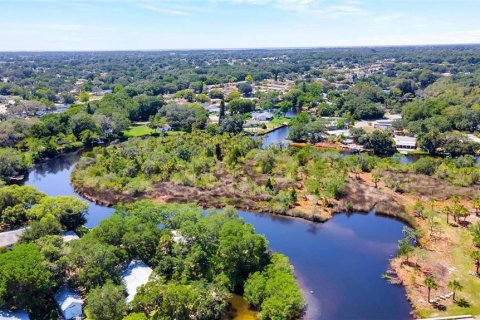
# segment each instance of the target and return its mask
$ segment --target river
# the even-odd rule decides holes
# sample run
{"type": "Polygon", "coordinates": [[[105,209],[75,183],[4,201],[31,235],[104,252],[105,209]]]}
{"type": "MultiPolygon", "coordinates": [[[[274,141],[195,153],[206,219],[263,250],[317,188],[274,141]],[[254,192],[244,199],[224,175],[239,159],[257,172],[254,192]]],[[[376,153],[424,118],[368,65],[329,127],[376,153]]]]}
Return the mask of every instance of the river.
{"type": "MultiPolygon", "coordinates": [[[[271,249],[286,254],[294,265],[296,274],[303,287],[308,305],[304,319],[409,319],[410,307],[405,297],[405,289],[388,283],[380,277],[388,269],[388,261],[396,252],[397,242],[401,237],[403,224],[399,221],[371,214],[337,215],[326,223],[321,224],[289,218],[239,211],[239,215],[254,226],[257,232],[265,235],[269,241],[271,249]]],[[[25,184],[34,186],[49,195],[77,195],[70,184],[70,174],[81,154],[71,153],[61,157],[47,161],[35,167],[28,175],[25,184]]],[[[112,214],[113,209],[97,205],[90,201],[86,226],[90,228],[95,227],[103,219],[112,214]]],[[[265,136],[269,143],[286,137],[285,129],[271,133],[277,137],[265,136]]]]}

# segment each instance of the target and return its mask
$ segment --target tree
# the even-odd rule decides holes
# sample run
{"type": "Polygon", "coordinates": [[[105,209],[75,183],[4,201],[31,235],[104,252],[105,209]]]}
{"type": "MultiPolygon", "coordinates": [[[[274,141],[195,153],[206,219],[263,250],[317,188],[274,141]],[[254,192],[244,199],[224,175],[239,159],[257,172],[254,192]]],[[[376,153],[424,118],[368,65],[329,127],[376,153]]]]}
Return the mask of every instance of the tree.
{"type": "Polygon", "coordinates": [[[411,254],[414,250],[414,248],[409,242],[406,238],[399,241],[399,246],[397,252],[397,256],[400,257],[405,257],[405,261],[408,262],[411,254]]]}
{"type": "Polygon", "coordinates": [[[225,116],[225,102],[222,98],[220,105],[219,120],[220,122],[225,116]]]}
{"type": "Polygon", "coordinates": [[[22,234],[20,238],[20,242],[31,242],[41,238],[48,235],[56,235],[60,234],[63,230],[62,226],[55,217],[49,215],[42,218],[38,221],[33,221],[30,225],[22,234]]]}
{"type": "Polygon", "coordinates": [[[19,244],[14,246],[12,250],[0,254],[0,305],[6,305],[8,308],[13,307],[20,309],[27,307],[25,306],[33,307],[44,304],[49,293],[53,285],[51,272],[44,268],[44,264],[45,260],[36,244],[31,243],[29,244],[19,244]]]}
{"type": "Polygon", "coordinates": [[[46,195],[35,188],[31,186],[25,186],[11,185],[0,188],[0,212],[3,212],[0,216],[0,222],[11,227],[23,225],[27,220],[26,214],[28,209],[40,201],[46,195]]]}
{"type": "Polygon", "coordinates": [[[237,86],[238,89],[241,94],[245,97],[249,97],[251,94],[253,90],[252,85],[249,83],[239,83],[237,86]]]}
{"type": "Polygon", "coordinates": [[[455,280],[451,280],[450,282],[449,280],[448,286],[453,292],[453,299],[455,302],[456,298],[456,291],[461,291],[463,288],[459,281],[455,280]]]}
{"type": "Polygon", "coordinates": [[[208,118],[208,114],[206,110],[202,107],[198,105],[194,104],[188,105],[180,105],[170,104],[163,107],[160,111],[157,116],[164,117],[166,118],[168,123],[173,130],[190,132],[194,129],[201,129],[205,128],[208,118]]]}
{"type": "Polygon", "coordinates": [[[234,115],[232,116],[228,116],[221,118],[220,123],[220,132],[223,133],[230,133],[237,134],[243,131],[243,126],[244,122],[242,117],[238,115],[234,115]]]}
{"type": "Polygon", "coordinates": [[[57,196],[55,197],[46,197],[41,199],[39,203],[34,205],[27,213],[27,216],[31,219],[39,220],[47,216],[55,217],[67,230],[73,230],[85,223],[88,207],[87,203],[73,196],[57,196]]]}
{"type": "Polygon", "coordinates": [[[17,176],[24,175],[27,171],[28,167],[26,162],[21,152],[11,148],[0,148],[0,180],[9,181],[9,179],[17,176]]]}
{"type": "Polygon", "coordinates": [[[104,286],[91,289],[86,298],[87,304],[85,311],[89,319],[102,320],[121,319],[125,314],[127,310],[124,293],[125,288],[122,284],[118,286],[109,281],[104,286]]]}
{"type": "Polygon", "coordinates": [[[454,218],[456,221],[463,217],[464,221],[468,217],[470,213],[467,208],[463,205],[459,203],[455,204],[454,204],[452,209],[453,211],[454,218]]]}
{"type": "Polygon", "coordinates": [[[480,250],[476,250],[472,252],[471,252],[470,256],[474,262],[476,270],[476,274],[479,275],[480,275],[480,271],[479,273],[480,267],[480,250]]]}
{"type": "Polygon", "coordinates": [[[138,109],[135,116],[134,120],[148,120],[149,117],[156,114],[160,110],[164,104],[164,99],[160,96],[148,96],[144,94],[133,97],[133,101],[138,104],[138,109]]]}
{"type": "Polygon", "coordinates": [[[378,183],[380,180],[380,174],[378,170],[374,170],[372,173],[372,181],[374,182],[375,186],[375,188],[378,188],[378,183]]]}
{"type": "Polygon", "coordinates": [[[72,131],[72,132],[76,137],[80,139],[81,137],[81,133],[84,131],[88,130],[92,132],[96,132],[100,130],[94,121],[92,116],[86,113],[79,113],[70,118],[70,124],[72,131]]]}
{"type": "Polygon", "coordinates": [[[220,287],[199,282],[196,282],[186,285],[171,282],[164,287],[163,294],[163,299],[158,313],[166,319],[220,319],[226,308],[227,304],[226,299],[229,293],[220,287]]]}
{"type": "Polygon", "coordinates": [[[69,244],[70,252],[67,257],[68,269],[72,271],[73,276],[72,279],[74,284],[83,286],[89,289],[103,285],[106,281],[110,280],[119,281],[119,264],[126,258],[124,253],[120,250],[113,246],[102,243],[87,235],[80,241],[73,241],[69,244]]]}
{"type": "Polygon", "coordinates": [[[255,106],[253,102],[251,100],[243,99],[233,99],[235,100],[231,100],[228,104],[228,107],[230,111],[231,114],[242,114],[246,113],[251,112],[253,111],[255,106]]]}
{"type": "Polygon", "coordinates": [[[438,288],[438,285],[435,279],[431,277],[427,277],[424,281],[425,286],[427,287],[428,293],[428,300],[429,304],[431,302],[430,298],[432,289],[435,290],[438,288]]]}
{"type": "Polygon", "coordinates": [[[364,147],[368,149],[372,149],[375,155],[385,156],[389,156],[393,155],[396,151],[395,143],[388,132],[383,131],[379,130],[374,130],[371,134],[363,136],[360,140],[360,143],[364,145],[364,147]]]}
{"type": "Polygon", "coordinates": [[[446,205],[448,206],[443,207],[442,212],[442,213],[446,215],[447,223],[448,225],[449,223],[449,217],[451,213],[452,215],[452,210],[450,206],[446,205]]]}
{"type": "Polygon", "coordinates": [[[480,199],[475,199],[472,201],[472,205],[475,210],[475,212],[477,216],[479,215],[480,205],[480,199]]]}
{"type": "Polygon", "coordinates": [[[475,246],[480,247],[480,222],[477,222],[470,226],[470,232],[473,238],[473,243],[474,241],[475,246]]]}
{"type": "Polygon", "coordinates": [[[419,199],[420,200],[417,200],[413,207],[413,210],[414,212],[417,217],[421,217],[422,215],[422,213],[425,207],[425,205],[423,201],[419,199]]]}
{"type": "Polygon", "coordinates": [[[90,99],[90,94],[86,91],[81,91],[79,97],[80,101],[84,103],[88,102],[90,99]]]}
{"type": "Polygon", "coordinates": [[[261,311],[260,319],[280,319],[285,320],[299,318],[304,307],[304,302],[301,291],[297,283],[293,274],[293,269],[288,260],[288,258],[280,254],[272,254],[270,262],[264,269],[263,272],[256,272],[250,275],[245,284],[244,296],[248,302],[261,311]]]}

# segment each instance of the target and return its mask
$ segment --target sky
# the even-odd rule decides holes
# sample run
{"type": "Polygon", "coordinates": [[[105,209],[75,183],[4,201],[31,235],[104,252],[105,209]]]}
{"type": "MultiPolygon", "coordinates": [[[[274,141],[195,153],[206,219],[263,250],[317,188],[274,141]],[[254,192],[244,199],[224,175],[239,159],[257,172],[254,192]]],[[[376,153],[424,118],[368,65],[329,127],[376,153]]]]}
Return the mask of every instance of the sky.
{"type": "Polygon", "coordinates": [[[202,0],[0,0],[0,51],[148,50],[233,48],[324,47],[480,43],[480,0],[202,0]]]}

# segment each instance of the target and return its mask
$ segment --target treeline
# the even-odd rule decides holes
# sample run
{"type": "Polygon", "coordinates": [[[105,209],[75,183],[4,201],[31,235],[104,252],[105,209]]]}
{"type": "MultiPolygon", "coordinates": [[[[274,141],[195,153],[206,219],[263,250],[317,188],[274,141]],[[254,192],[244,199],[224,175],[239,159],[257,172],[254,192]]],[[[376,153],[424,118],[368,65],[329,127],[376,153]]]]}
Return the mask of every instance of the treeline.
{"type": "Polygon", "coordinates": [[[143,121],[152,120],[153,127],[168,123],[173,130],[188,131],[195,129],[204,129],[207,122],[207,112],[199,105],[171,105],[165,106],[162,96],[150,96],[143,94],[131,96],[123,89],[115,93],[107,95],[100,100],[91,102],[81,105],[74,105],[65,112],[46,115],[40,118],[12,119],[0,122],[0,179],[7,182],[13,177],[24,175],[30,165],[42,159],[56,156],[61,153],[71,151],[84,146],[90,146],[124,138],[124,131],[130,127],[133,121],[143,121]]]}
{"type": "Polygon", "coordinates": [[[52,232],[57,233],[69,230],[75,230],[83,225],[85,222],[88,205],[77,198],[70,196],[62,196],[50,197],[30,186],[25,186],[11,185],[0,188],[0,230],[6,230],[24,226],[29,224],[29,228],[24,232],[23,236],[25,239],[44,235],[52,232]]]}
{"type": "Polygon", "coordinates": [[[219,179],[216,175],[218,165],[223,163],[227,166],[235,166],[239,160],[260,143],[248,137],[212,134],[201,131],[196,131],[191,134],[171,134],[159,138],[151,137],[147,139],[130,139],[129,141],[104,148],[95,149],[83,156],[72,174],[72,182],[74,186],[101,191],[110,190],[119,193],[135,196],[147,191],[152,191],[153,185],[157,182],[171,181],[181,185],[197,187],[201,189],[210,188],[219,183],[219,179]]]}
{"type": "Polygon", "coordinates": [[[102,221],[99,226],[84,234],[81,239],[65,242],[55,232],[25,238],[11,250],[0,254],[0,306],[8,308],[26,308],[34,318],[55,317],[55,308],[50,298],[56,289],[66,284],[82,293],[86,300],[85,314],[91,319],[104,319],[220,319],[227,309],[229,297],[234,293],[250,292],[248,300],[255,294],[255,305],[259,310],[263,319],[294,319],[299,317],[304,307],[302,293],[294,277],[291,266],[285,256],[267,251],[268,243],[264,236],[255,234],[253,227],[239,218],[233,209],[203,213],[201,209],[191,205],[161,205],[146,200],[120,208],[109,218],[102,221]],[[149,265],[154,271],[147,284],[140,287],[133,301],[127,305],[124,285],[119,277],[122,270],[131,260],[141,260],[149,265]],[[266,286],[258,286],[259,276],[266,286]]]}
{"type": "Polygon", "coordinates": [[[448,72],[452,74],[475,71],[479,62],[477,46],[441,46],[435,47],[369,48],[261,50],[186,51],[180,52],[113,52],[65,53],[2,53],[0,57],[2,64],[1,77],[9,80],[0,84],[0,94],[5,95],[11,94],[20,96],[27,100],[38,100],[44,103],[53,102],[72,103],[74,98],[69,91],[76,90],[90,92],[105,90],[114,90],[117,85],[130,88],[154,95],[177,92],[178,90],[203,88],[203,84],[215,84],[246,80],[248,74],[255,81],[266,79],[287,79],[294,80],[303,75],[306,79],[321,76],[331,81],[339,78],[335,71],[322,70],[333,66],[339,69],[345,67],[353,67],[363,64],[372,64],[382,60],[389,60],[391,64],[387,76],[379,80],[388,85],[393,84],[405,93],[412,91],[411,80],[423,87],[430,82],[436,75],[448,72]],[[423,72],[426,65],[434,75],[423,72]],[[76,84],[79,79],[83,79],[80,84],[76,84]]]}

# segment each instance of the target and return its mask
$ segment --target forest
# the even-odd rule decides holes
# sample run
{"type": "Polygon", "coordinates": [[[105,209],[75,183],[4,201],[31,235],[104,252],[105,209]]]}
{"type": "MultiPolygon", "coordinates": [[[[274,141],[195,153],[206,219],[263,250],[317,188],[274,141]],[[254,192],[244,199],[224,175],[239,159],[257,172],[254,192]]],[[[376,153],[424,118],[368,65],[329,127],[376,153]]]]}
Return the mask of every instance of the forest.
{"type": "MultiPolygon", "coordinates": [[[[0,253],[0,301],[2,306],[28,310],[36,319],[56,317],[51,296],[56,289],[66,284],[82,293],[86,297],[87,307],[85,312],[88,317],[94,319],[173,319],[218,319],[227,311],[228,301],[232,293],[244,294],[246,300],[259,310],[262,319],[294,319],[300,315],[304,307],[303,297],[293,274],[293,268],[285,256],[267,251],[268,243],[264,237],[255,233],[252,227],[238,218],[234,209],[228,208],[220,211],[212,210],[205,213],[198,207],[191,205],[160,205],[147,200],[120,207],[111,217],[101,222],[99,226],[91,230],[80,227],[80,219],[84,217],[86,204],[75,198],[43,198],[26,210],[26,215],[34,220],[14,249],[0,253]],[[148,283],[139,288],[134,300],[127,305],[124,294],[125,288],[120,279],[120,271],[131,260],[142,260],[155,270],[148,283]],[[84,236],[79,240],[65,242],[58,234],[62,230],[76,230],[84,236]],[[54,203],[59,213],[48,210],[54,203]],[[175,238],[174,233],[182,235],[179,239],[175,238]],[[66,217],[62,212],[70,212],[66,217]]],[[[5,187],[0,190],[19,201],[17,188],[5,187]]],[[[18,204],[12,201],[4,207],[13,210],[18,204]]],[[[28,187],[25,191],[39,192],[28,187]]]]}

